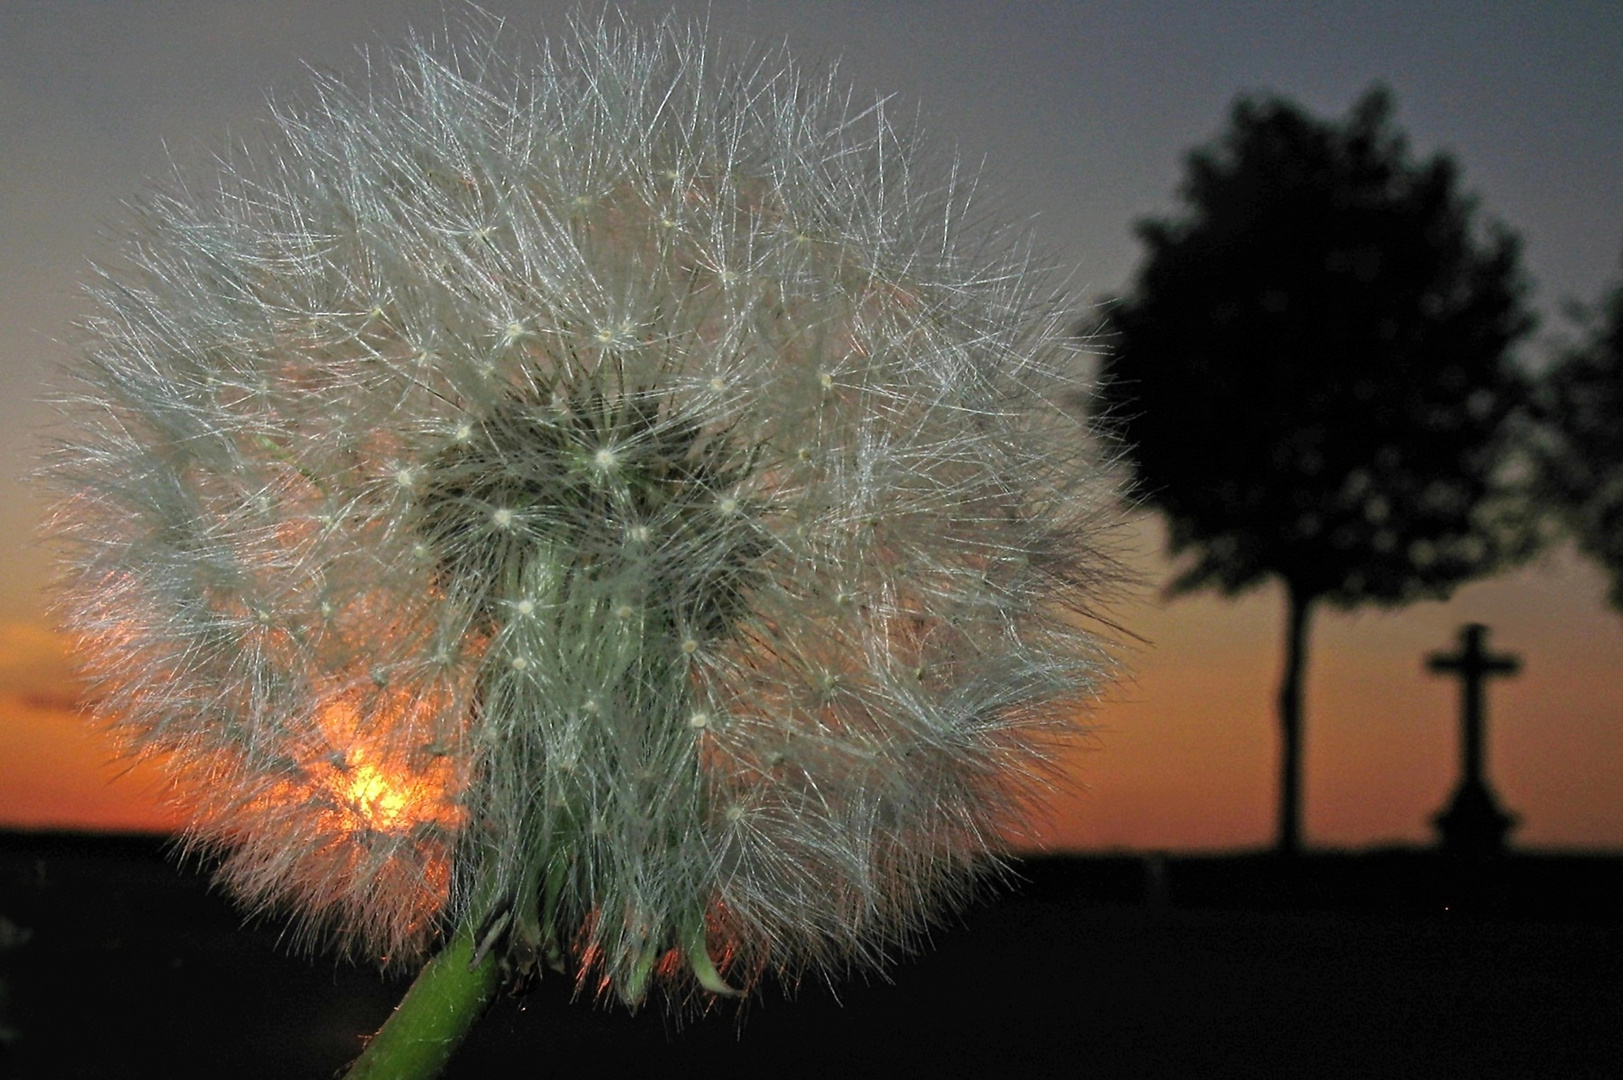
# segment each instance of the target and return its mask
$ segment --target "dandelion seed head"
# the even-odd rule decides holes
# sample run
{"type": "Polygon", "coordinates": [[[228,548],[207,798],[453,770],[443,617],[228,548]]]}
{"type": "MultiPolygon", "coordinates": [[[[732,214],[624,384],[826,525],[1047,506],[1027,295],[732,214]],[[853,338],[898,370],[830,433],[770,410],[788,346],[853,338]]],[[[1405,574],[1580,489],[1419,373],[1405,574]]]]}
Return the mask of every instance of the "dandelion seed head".
{"type": "Polygon", "coordinates": [[[388,52],[352,83],[324,75],[306,105],[278,105],[273,132],[202,183],[153,195],[123,254],[99,280],[67,438],[49,470],[61,495],[52,530],[66,550],[63,613],[82,643],[101,717],[132,756],[162,758],[184,796],[194,847],[219,854],[221,880],[252,906],[294,911],[307,938],[410,963],[456,926],[519,926],[496,945],[519,970],[562,954],[582,985],[638,1003],[654,977],[688,993],[699,947],[735,982],[884,962],[991,866],[1112,663],[1090,613],[1119,576],[1105,546],[1109,489],[1080,421],[1054,407],[1078,388],[1063,299],[1015,236],[961,227],[969,190],[891,117],[776,53],[733,60],[674,19],[647,29],[608,20],[576,23],[534,58],[508,61],[488,31],[388,52]]]}

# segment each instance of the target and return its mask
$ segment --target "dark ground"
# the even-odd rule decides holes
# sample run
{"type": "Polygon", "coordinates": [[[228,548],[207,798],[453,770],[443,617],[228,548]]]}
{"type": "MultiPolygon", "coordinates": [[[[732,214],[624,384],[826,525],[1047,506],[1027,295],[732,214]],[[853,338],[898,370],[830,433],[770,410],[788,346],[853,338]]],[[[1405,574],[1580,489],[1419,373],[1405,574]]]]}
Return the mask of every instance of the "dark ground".
{"type": "MultiPolygon", "coordinates": [[[[475,1030],[447,1077],[691,1077],[1131,1077],[1141,1080],[1230,1077],[1623,1078],[1623,859],[1517,855],[1469,876],[1421,851],[1308,856],[1291,872],[1264,856],[1047,860],[1024,864],[1025,886],[973,909],[937,935],[933,950],[894,969],[892,981],[804,987],[794,1001],[768,992],[740,1015],[732,1007],[676,1030],[654,1009],[636,1017],[570,1000],[567,985],[552,979],[525,1000],[501,1000],[475,1030]]],[[[0,1076],[36,1078],[332,1077],[404,991],[367,970],[286,955],[271,924],[243,929],[241,916],[196,874],[176,869],[153,840],[0,834],[0,1076]]]]}

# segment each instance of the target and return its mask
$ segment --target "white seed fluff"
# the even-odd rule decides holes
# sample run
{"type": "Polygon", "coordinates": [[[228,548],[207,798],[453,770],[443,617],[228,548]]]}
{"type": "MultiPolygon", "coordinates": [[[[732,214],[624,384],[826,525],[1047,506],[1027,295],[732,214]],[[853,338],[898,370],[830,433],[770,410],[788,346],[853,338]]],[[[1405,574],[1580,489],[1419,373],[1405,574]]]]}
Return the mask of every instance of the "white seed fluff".
{"type": "Polygon", "coordinates": [[[779,53],[717,60],[701,33],[671,21],[646,30],[609,21],[575,24],[529,60],[506,59],[492,32],[375,55],[354,84],[322,75],[303,105],[278,105],[270,134],[217,169],[149,199],[120,257],[102,272],[65,440],[50,470],[62,495],[52,531],[67,551],[64,610],[98,689],[99,711],[132,755],[163,757],[190,812],[193,843],[222,856],[222,880],[254,906],[284,905],[353,950],[409,961],[471,922],[516,966],[561,953],[585,985],[638,1002],[652,971],[686,989],[714,961],[730,981],[882,961],[988,868],[1111,665],[1086,615],[1117,576],[1102,546],[1109,495],[1081,422],[1056,406],[1077,390],[1061,298],[1012,238],[962,226],[969,191],[878,106],[858,103],[831,73],[812,78],[779,53]]]}

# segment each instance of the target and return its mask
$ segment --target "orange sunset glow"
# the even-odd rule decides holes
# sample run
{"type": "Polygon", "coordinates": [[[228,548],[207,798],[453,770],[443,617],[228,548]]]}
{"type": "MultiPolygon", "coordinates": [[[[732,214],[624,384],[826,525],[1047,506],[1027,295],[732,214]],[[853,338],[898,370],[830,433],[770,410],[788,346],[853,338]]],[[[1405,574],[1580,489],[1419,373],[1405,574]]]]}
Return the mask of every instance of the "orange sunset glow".
{"type": "MultiPolygon", "coordinates": [[[[1492,626],[1492,647],[1521,656],[1523,672],[1489,686],[1488,774],[1507,807],[1524,819],[1512,842],[1534,848],[1615,848],[1623,845],[1623,801],[1617,793],[1618,724],[1623,704],[1623,618],[1601,606],[1601,577],[1569,553],[1560,552],[1512,576],[1468,586],[1452,602],[1423,604],[1397,613],[1328,614],[1315,626],[1307,699],[1306,818],[1309,842],[1335,846],[1431,842],[1430,815],[1442,807],[1458,774],[1458,685],[1423,671],[1424,654],[1450,645],[1460,623],[1479,620],[1492,626]]],[[[1270,843],[1275,813],[1275,695],[1280,628],[1279,596],[1267,589],[1232,603],[1207,596],[1163,603],[1149,588],[1114,611],[1145,643],[1127,643],[1124,674],[1089,718],[1093,733],[1067,760],[1068,786],[1039,809],[1039,824],[1022,845],[1048,850],[1249,848],[1270,843]]],[[[14,827],[168,831],[180,824],[155,767],[117,764],[110,744],[85,727],[60,639],[44,629],[11,623],[0,630],[0,821],[14,827]]],[[[444,797],[455,785],[448,759],[427,759],[414,770],[370,756],[354,706],[340,700],[319,718],[335,760],[311,770],[325,790],[335,834],[364,829],[394,833],[426,820],[452,825],[458,809],[444,797]]],[[[1141,547],[1159,540],[1151,523],[1145,522],[1141,547]]]]}
{"type": "Polygon", "coordinates": [[[454,757],[417,736],[432,730],[441,702],[392,690],[334,695],[320,708],[310,744],[296,753],[298,768],[278,778],[245,774],[213,761],[196,762],[180,780],[185,807],[195,815],[195,836],[203,848],[223,854],[220,878],[252,904],[267,906],[289,902],[308,916],[302,933],[317,933],[322,925],[369,911],[371,899],[384,893],[394,897],[381,917],[391,942],[418,940],[444,905],[451,880],[451,853],[466,812],[458,800],[465,784],[454,757]],[[286,869],[281,877],[263,874],[263,866],[278,864],[286,869]],[[385,753],[381,746],[412,748],[385,753]]]}
{"type": "MultiPolygon", "coordinates": [[[[317,719],[330,751],[304,764],[314,776],[313,785],[331,799],[330,828],[340,834],[373,831],[401,834],[421,824],[436,824],[452,830],[460,824],[463,813],[455,801],[460,785],[452,759],[444,755],[421,754],[421,761],[408,762],[389,759],[374,749],[396,726],[409,725],[408,704],[389,703],[365,726],[356,702],[339,698],[323,708],[317,719]]],[[[313,792],[293,785],[277,795],[290,801],[309,799],[313,792]]]]}

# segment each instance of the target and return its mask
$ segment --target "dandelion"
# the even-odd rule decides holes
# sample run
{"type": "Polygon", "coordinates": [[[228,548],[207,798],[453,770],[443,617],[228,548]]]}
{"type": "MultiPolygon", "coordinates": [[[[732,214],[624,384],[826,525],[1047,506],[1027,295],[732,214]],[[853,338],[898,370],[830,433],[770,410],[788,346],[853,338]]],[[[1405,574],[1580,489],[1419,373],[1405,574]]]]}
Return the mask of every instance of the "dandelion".
{"type": "Polygon", "coordinates": [[[62,494],[52,530],[67,552],[65,612],[98,690],[99,713],[132,755],[163,757],[189,814],[191,845],[219,857],[219,878],[253,908],[291,910],[305,937],[401,965],[441,952],[423,979],[479,973],[473,996],[560,967],[585,991],[638,1005],[657,983],[677,1002],[746,990],[764,975],[879,963],[984,873],[1110,664],[1085,615],[1115,575],[1101,542],[1102,488],[1079,423],[1055,406],[1074,390],[1074,362],[1053,296],[1017,245],[960,226],[968,194],[877,106],[857,108],[831,75],[813,81],[779,54],[730,65],[708,55],[703,34],[669,21],[651,29],[581,22],[530,62],[504,62],[493,31],[392,52],[356,86],[321,76],[306,105],[279,108],[263,143],[225,162],[205,192],[194,183],[151,197],[117,264],[101,271],[67,437],[49,470],[62,494]]]}

